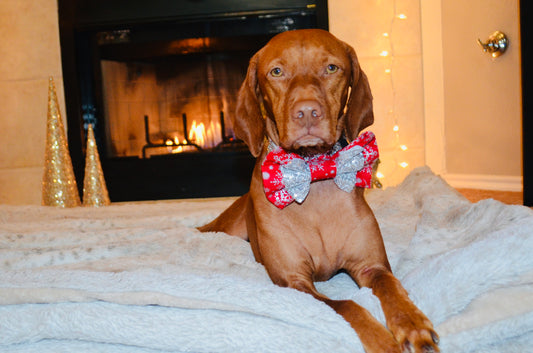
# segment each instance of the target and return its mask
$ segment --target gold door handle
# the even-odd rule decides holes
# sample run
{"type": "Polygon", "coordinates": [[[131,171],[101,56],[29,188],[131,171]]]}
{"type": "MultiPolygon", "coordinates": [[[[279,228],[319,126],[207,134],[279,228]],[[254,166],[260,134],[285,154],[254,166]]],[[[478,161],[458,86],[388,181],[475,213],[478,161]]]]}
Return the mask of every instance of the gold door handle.
{"type": "Polygon", "coordinates": [[[482,47],[483,51],[489,53],[494,58],[495,58],[501,55],[505,52],[509,45],[509,41],[507,37],[503,32],[499,31],[495,31],[495,32],[491,34],[485,43],[478,39],[478,44],[482,47]]]}

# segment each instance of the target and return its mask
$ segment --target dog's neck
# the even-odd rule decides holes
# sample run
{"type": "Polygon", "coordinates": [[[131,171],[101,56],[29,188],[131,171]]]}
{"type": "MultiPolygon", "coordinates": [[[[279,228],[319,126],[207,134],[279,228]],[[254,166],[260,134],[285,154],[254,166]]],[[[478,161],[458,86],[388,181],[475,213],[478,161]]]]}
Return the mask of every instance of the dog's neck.
{"type": "Polygon", "coordinates": [[[294,151],[287,151],[272,139],[269,137],[265,137],[265,141],[264,143],[267,147],[266,154],[280,148],[288,152],[294,153],[299,155],[303,158],[307,160],[317,157],[321,155],[332,155],[339,151],[343,148],[347,146],[349,143],[345,137],[341,135],[341,138],[334,144],[332,148],[327,151],[323,153],[318,153],[309,155],[307,154],[303,155],[298,153],[294,151]]]}

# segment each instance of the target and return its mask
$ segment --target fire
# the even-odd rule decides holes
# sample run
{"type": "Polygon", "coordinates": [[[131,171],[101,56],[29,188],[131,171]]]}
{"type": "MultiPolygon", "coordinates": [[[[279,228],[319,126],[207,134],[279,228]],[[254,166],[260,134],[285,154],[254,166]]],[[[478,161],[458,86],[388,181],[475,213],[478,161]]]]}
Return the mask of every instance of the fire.
{"type": "Polygon", "coordinates": [[[206,140],[207,136],[205,127],[204,123],[199,123],[197,126],[196,120],[194,120],[191,127],[189,132],[189,136],[188,136],[190,141],[195,143],[201,147],[206,147],[206,140]]]}
{"type": "MultiPolygon", "coordinates": [[[[192,124],[189,130],[188,137],[188,141],[195,144],[204,149],[213,148],[220,142],[221,130],[220,124],[212,121],[207,127],[204,123],[193,120],[192,124]]],[[[180,140],[179,136],[174,136],[173,139],[169,139],[165,142],[171,149],[171,153],[179,153],[189,151],[196,151],[196,148],[192,146],[187,146],[187,139],[180,140]],[[175,146],[180,144],[186,146],[175,146]]]]}
{"type": "MultiPolygon", "coordinates": [[[[179,153],[183,152],[183,146],[178,146],[174,148],[172,148],[171,152],[174,153],[179,153]]],[[[175,145],[179,145],[180,143],[179,138],[176,136],[175,135],[173,142],[175,145]]],[[[170,143],[167,142],[167,146],[169,144],[172,144],[172,142],[173,141],[169,140],[170,143]]],[[[186,140],[183,140],[183,143],[186,143],[186,140]]]]}

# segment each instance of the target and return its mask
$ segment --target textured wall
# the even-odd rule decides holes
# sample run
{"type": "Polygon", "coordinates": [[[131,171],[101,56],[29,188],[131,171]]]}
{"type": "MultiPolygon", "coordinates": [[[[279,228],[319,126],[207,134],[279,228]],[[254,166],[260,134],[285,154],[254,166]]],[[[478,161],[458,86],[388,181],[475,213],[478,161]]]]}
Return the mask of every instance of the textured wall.
{"type": "Polygon", "coordinates": [[[43,171],[44,152],[46,129],[48,79],[52,75],[56,83],[58,97],[64,118],[65,116],[60,55],[57,9],[56,0],[42,0],[37,2],[30,0],[5,0],[0,3],[0,137],[2,144],[0,151],[0,204],[41,204],[41,182],[43,171]]]}
{"type": "Polygon", "coordinates": [[[376,1],[356,0],[334,0],[329,2],[330,31],[334,34],[354,47],[357,53],[362,67],[368,76],[374,99],[375,124],[369,128],[376,134],[381,156],[379,170],[383,174],[382,181],[385,186],[397,185],[414,167],[424,165],[424,113],[420,19],[420,4],[418,0],[388,0],[376,1]]]}

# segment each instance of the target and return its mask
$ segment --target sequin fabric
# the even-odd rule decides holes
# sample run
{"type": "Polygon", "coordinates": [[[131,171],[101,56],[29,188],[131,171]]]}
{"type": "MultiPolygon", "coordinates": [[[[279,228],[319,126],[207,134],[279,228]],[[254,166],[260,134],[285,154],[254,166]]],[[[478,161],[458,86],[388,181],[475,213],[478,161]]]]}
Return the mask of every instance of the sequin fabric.
{"type": "Polygon", "coordinates": [[[281,210],[292,202],[303,203],[309,192],[311,183],[318,180],[333,179],[338,187],[345,192],[351,192],[354,187],[363,187],[367,188],[371,187],[372,169],[374,162],[379,156],[375,135],[371,132],[365,132],[343,149],[338,144],[328,153],[306,158],[284,150],[280,147],[271,145],[262,167],[263,185],[267,199],[281,210]]]}

